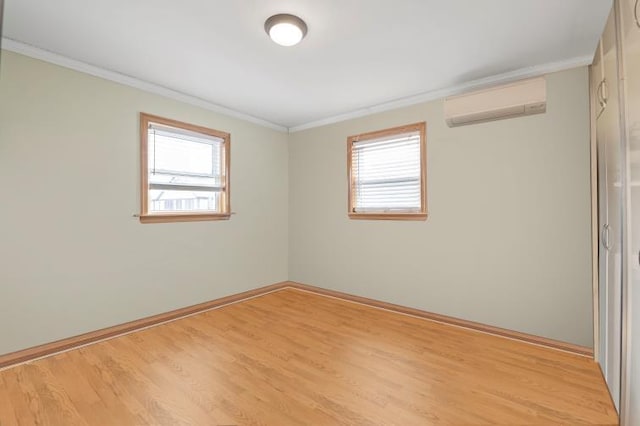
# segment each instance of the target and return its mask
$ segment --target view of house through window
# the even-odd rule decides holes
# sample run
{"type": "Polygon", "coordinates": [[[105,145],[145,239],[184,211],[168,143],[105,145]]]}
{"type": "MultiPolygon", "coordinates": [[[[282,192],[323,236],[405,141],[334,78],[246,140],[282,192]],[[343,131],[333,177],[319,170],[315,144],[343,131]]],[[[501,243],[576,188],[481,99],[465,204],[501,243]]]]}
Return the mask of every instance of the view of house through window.
{"type": "Polygon", "coordinates": [[[348,137],[349,187],[349,215],[353,218],[392,219],[426,219],[426,199],[425,188],[426,172],[425,133],[426,125],[424,122],[411,125],[348,137]]]}
{"type": "Polygon", "coordinates": [[[228,161],[229,135],[226,133],[152,116],[141,114],[143,154],[147,152],[143,159],[143,196],[142,217],[155,216],[167,219],[173,214],[179,221],[185,214],[206,216],[201,219],[216,218],[208,216],[220,215],[228,215],[228,161]]]}

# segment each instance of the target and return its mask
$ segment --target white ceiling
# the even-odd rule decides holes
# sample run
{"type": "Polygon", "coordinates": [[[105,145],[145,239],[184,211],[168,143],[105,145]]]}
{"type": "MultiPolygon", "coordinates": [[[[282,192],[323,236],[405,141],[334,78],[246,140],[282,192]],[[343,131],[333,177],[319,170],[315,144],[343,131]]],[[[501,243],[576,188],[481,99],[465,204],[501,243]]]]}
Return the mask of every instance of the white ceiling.
{"type": "Polygon", "coordinates": [[[288,128],[306,127],[360,112],[419,100],[428,95],[467,86],[469,82],[490,82],[585,64],[590,61],[611,5],[609,0],[226,0],[6,0],[4,30],[5,46],[30,45],[68,58],[131,77],[288,128]],[[264,20],[274,13],[293,13],[304,19],[310,28],[307,37],[297,46],[286,48],[272,43],[263,30],[264,20]]]}

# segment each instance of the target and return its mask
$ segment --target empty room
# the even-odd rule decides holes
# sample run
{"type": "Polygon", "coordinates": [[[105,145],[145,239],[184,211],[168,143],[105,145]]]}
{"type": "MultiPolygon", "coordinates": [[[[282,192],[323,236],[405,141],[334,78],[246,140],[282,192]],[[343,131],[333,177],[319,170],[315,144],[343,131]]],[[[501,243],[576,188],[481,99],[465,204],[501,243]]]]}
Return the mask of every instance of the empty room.
{"type": "Polygon", "coordinates": [[[640,425],[640,0],[297,0],[93,0],[0,0],[0,426],[287,425],[640,425]]]}

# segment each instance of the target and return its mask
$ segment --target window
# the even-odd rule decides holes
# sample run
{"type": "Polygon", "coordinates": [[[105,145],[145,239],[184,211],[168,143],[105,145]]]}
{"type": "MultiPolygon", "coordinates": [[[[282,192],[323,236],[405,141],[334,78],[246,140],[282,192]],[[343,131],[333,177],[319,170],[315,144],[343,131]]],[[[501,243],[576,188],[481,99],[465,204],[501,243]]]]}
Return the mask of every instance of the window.
{"type": "Polygon", "coordinates": [[[229,159],[230,137],[228,133],[141,113],[140,117],[141,131],[141,209],[140,220],[144,223],[228,219],[230,214],[229,189],[229,159]]]}
{"type": "Polygon", "coordinates": [[[425,220],[427,215],[426,204],[426,145],[425,140],[426,122],[409,125],[349,137],[347,141],[348,149],[349,207],[349,217],[355,219],[368,219],[425,220]]]}

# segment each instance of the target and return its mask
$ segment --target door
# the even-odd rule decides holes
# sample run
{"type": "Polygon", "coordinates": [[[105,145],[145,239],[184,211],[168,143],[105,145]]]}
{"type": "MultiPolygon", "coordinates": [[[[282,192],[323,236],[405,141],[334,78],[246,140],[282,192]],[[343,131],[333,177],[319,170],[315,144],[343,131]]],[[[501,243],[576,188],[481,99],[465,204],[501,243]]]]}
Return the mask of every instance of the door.
{"type": "Polygon", "coordinates": [[[600,237],[599,254],[600,272],[599,305],[601,330],[600,363],[612,397],[617,409],[620,409],[621,363],[622,313],[622,201],[621,134],[618,99],[618,76],[615,13],[612,9],[601,42],[603,80],[597,87],[596,99],[602,107],[596,122],[596,135],[598,146],[600,206],[599,218],[600,222],[600,237]]]}
{"type": "MultiPolygon", "coordinates": [[[[607,304],[606,299],[606,287],[608,272],[607,268],[608,262],[608,252],[606,248],[606,235],[608,231],[607,186],[607,166],[605,144],[600,141],[601,135],[596,123],[596,145],[597,167],[598,215],[599,242],[598,253],[598,303],[599,323],[598,337],[598,361],[602,367],[604,372],[607,361],[606,340],[607,331],[606,329],[607,323],[602,319],[606,317],[607,304]]],[[[606,106],[603,89],[604,83],[604,71],[602,61],[602,43],[600,39],[590,70],[590,85],[595,103],[595,120],[599,119],[606,106]]]]}
{"type": "Polygon", "coordinates": [[[623,418],[625,426],[640,425],[640,7],[638,0],[623,0],[620,5],[621,9],[621,30],[622,52],[624,59],[624,72],[626,120],[627,200],[627,256],[626,260],[627,284],[625,288],[625,358],[624,409],[623,418]]]}

